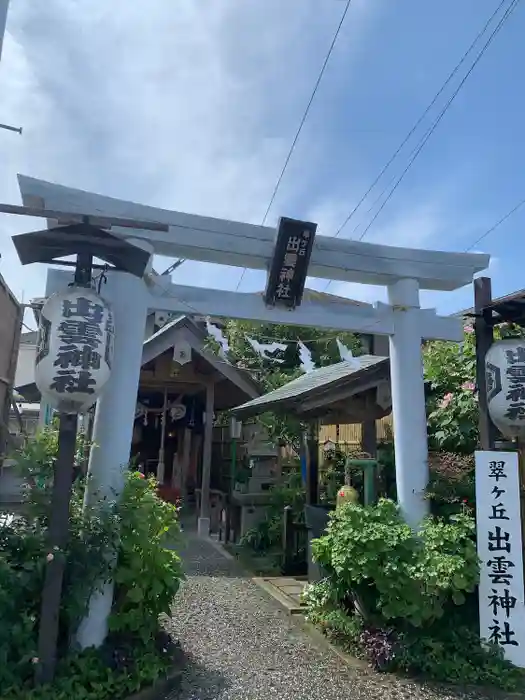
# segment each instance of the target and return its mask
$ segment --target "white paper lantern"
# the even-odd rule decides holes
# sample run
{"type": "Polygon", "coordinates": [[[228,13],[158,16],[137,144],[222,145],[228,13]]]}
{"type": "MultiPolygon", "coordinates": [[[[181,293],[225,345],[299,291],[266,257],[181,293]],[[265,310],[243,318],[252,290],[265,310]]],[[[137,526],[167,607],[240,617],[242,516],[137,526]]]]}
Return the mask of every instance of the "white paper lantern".
{"type": "Polygon", "coordinates": [[[113,357],[113,345],[114,333],[113,316],[110,305],[93,291],[87,288],[73,287],[66,292],[53,295],[45,303],[41,311],[35,370],[35,381],[44,401],[60,411],[68,413],[83,413],[95,403],[110,375],[113,357]]]}
{"type": "Polygon", "coordinates": [[[485,358],[485,366],[488,408],[490,416],[493,422],[505,437],[513,438],[525,435],[525,340],[514,338],[495,342],[488,351],[485,358]]]}

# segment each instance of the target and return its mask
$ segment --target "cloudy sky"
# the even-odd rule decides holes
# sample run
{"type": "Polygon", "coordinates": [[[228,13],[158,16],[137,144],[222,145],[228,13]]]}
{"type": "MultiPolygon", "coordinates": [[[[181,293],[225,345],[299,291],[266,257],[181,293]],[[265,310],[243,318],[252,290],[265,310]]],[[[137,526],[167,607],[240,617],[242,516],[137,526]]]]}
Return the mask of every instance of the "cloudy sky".
{"type": "MultiPolygon", "coordinates": [[[[0,202],[19,203],[17,172],[70,186],[181,211],[260,223],[345,5],[344,0],[72,0],[11,0],[0,70],[0,122],[24,127],[23,136],[0,130],[0,202]]],[[[268,219],[273,225],[280,214],[317,221],[320,233],[333,236],[498,5],[500,0],[354,0],[322,83],[268,219]]],[[[366,235],[365,241],[456,251],[464,250],[525,196],[524,106],[521,70],[525,60],[525,7],[519,7],[485,55],[404,180],[366,235]]],[[[474,249],[492,254],[493,291],[499,296],[525,286],[521,275],[525,206],[474,249]]],[[[41,265],[21,269],[9,237],[36,227],[36,221],[0,215],[0,271],[18,297],[26,300],[43,293],[45,271],[41,265]]],[[[418,133],[340,235],[356,238],[374,214],[373,203],[386,185],[404,169],[412,151],[451,92],[447,93],[418,133]]],[[[188,262],[173,277],[179,282],[234,290],[242,270],[188,262]]],[[[425,303],[448,313],[471,304],[471,288],[456,292],[425,295],[425,303]]],[[[329,292],[369,300],[382,298],[383,290],[332,282],[329,292]]],[[[242,292],[263,288],[264,275],[251,270],[243,277],[242,292]]],[[[155,261],[159,270],[172,261],[155,261]]],[[[314,281],[311,285],[323,289],[327,283],[314,281]]]]}

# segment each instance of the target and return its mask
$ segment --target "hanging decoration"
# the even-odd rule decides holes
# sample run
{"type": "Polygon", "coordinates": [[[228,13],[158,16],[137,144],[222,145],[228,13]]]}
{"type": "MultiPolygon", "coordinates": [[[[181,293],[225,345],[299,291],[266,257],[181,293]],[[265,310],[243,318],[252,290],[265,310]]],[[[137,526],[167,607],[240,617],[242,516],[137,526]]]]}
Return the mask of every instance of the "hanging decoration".
{"type": "Polygon", "coordinates": [[[489,349],[485,357],[485,367],[487,390],[488,409],[492,421],[505,437],[512,438],[525,436],[525,340],[518,338],[510,338],[495,342],[489,349]]]}
{"type": "Polygon", "coordinates": [[[206,321],[206,328],[209,335],[218,343],[219,347],[219,354],[223,359],[227,359],[227,355],[229,351],[229,344],[221,329],[217,326],[212,323],[209,318],[206,321]]]}
{"type": "Polygon", "coordinates": [[[392,406],[391,385],[389,381],[382,381],[377,385],[376,392],[376,402],[380,408],[386,410],[392,406]]]}
{"type": "Polygon", "coordinates": [[[41,393],[43,402],[64,413],[84,413],[95,403],[110,376],[113,356],[114,327],[112,310],[108,303],[92,290],[82,287],[71,287],[65,292],[52,295],[45,303],[40,314],[35,372],[35,382],[41,393]]]}
{"type": "Polygon", "coordinates": [[[360,364],[358,359],[354,358],[352,351],[346,346],[341,342],[339,338],[336,338],[336,342],[339,352],[341,360],[346,362],[352,366],[352,369],[356,370],[360,369],[360,364]]]}
{"type": "Polygon", "coordinates": [[[311,351],[300,340],[298,343],[300,364],[300,368],[304,373],[308,373],[316,369],[315,363],[313,362],[312,355],[311,351]]]}
{"type": "Polygon", "coordinates": [[[186,413],[187,413],[187,409],[185,405],[181,403],[173,403],[168,405],[168,411],[173,422],[180,420],[185,417],[186,413]]]}
{"type": "MultiPolygon", "coordinates": [[[[153,409],[139,402],[136,404],[135,420],[141,418],[144,426],[148,425],[150,416],[155,416],[155,425],[157,425],[159,415],[163,410],[158,408],[153,409]]],[[[187,413],[187,408],[181,401],[181,396],[176,399],[167,403],[166,411],[170,416],[172,422],[176,422],[184,418],[187,413]]]]}
{"type": "Polygon", "coordinates": [[[278,351],[284,351],[288,348],[287,344],[279,342],[266,343],[261,343],[250,337],[246,336],[247,341],[256,353],[266,360],[270,360],[281,363],[285,360],[281,358],[273,357],[272,354],[278,351]]]}
{"type": "Polygon", "coordinates": [[[173,348],[173,361],[179,365],[182,366],[191,362],[192,356],[192,349],[190,343],[184,340],[176,342],[173,348]]]}
{"type": "MultiPolygon", "coordinates": [[[[283,342],[278,341],[266,342],[259,341],[252,337],[246,335],[245,339],[252,348],[262,359],[282,364],[285,361],[283,357],[276,356],[276,353],[284,352],[292,345],[297,345],[301,368],[303,372],[307,373],[317,369],[312,358],[312,353],[303,340],[291,340],[283,342]]],[[[230,350],[229,342],[222,329],[215,325],[208,318],[206,321],[206,328],[208,333],[219,345],[219,354],[224,360],[228,361],[227,355],[230,350]]],[[[332,339],[335,339],[341,360],[350,364],[353,370],[359,370],[361,366],[359,359],[354,357],[352,351],[336,336],[332,339]]],[[[318,341],[326,342],[327,338],[322,338],[318,341]]],[[[307,343],[316,342],[317,341],[314,339],[307,343]]]]}

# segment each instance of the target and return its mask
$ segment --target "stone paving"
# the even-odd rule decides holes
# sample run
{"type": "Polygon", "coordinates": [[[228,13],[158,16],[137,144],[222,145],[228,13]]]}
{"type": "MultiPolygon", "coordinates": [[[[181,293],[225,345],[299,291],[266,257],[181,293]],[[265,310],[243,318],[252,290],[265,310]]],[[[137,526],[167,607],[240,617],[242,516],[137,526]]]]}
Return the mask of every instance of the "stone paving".
{"type": "Polygon", "coordinates": [[[198,539],[194,534],[185,532],[182,553],[188,578],[176,600],[171,621],[172,634],[179,639],[187,658],[181,686],[168,700],[268,700],[272,698],[292,700],[386,699],[442,700],[470,696],[456,691],[444,691],[359,669],[349,668],[339,657],[323,646],[318,646],[299,624],[248,578],[244,577],[235,561],[227,559],[210,542],[198,539]]]}
{"type": "Polygon", "coordinates": [[[280,599],[284,599],[285,605],[290,611],[295,612],[305,611],[301,598],[304,589],[307,584],[307,580],[302,580],[291,577],[262,577],[257,581],[272,595],[280,599]]]}

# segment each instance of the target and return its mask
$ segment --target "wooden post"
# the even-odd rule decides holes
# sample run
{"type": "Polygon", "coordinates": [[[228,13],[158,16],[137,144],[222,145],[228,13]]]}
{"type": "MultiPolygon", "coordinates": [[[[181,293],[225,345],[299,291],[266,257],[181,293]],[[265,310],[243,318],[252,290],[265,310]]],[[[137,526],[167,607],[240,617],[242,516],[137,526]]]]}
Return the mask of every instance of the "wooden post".
{"type": "Polygon", "coordinates": [[[475,314],[475,320],[474,324],[476,348],[476,382],[478,395],[479,413],[479,428],[480,446],[482,450],[493,450],[495,447],[496,429],[489,416],[488,407],[485,367],[485,356],[494,341],[493,328],[490,322],[491,312],[485,310],[492,300],[491,279],[487,277],[481,277],[474,280],[475,314]]]}
{"type": "Polygon", "coordinates": [[[164,392],[163,405],[161,417],[161,431],[159,451],[157,471],[157,480],[161,486],[164,484],[165,472],[165,439],[166,435],[167,413],[168,391],[166,386],[164,392]]]}
{"type": "Polygon", "coordinates": [[[283,576],[290,575],[293,561],[294,536],[293,525],[293,512],[292,507],[288,505],[284,508],[283,519],[282,561],[282,572],[283,576]]]}
{"type": "Polygon", "coordinates": [[[187,495],[187,481],[189,472],[191,452],[192,432],[187,426],[184,430],[182,452],[181,475],[181,497],[184,499],[187,495]]]}
{"type": "Polygon", "coordinates": [[[206,387],[206,399],[203,452],[202,461],[202,474],[201,495],[200,514],[198,524],[198,534],[208,536],[210,529],[210,493],[211,471],[213,428],[214,396],[214,383],[209,383],[206,387]]]}
{"type": "Polygon", "coordinates": [[[318,478],[319,456],[318,433],[318,426],[316,420],[309,425],[307,449],[308,448],[307,458],[306,491],[306,501],[308,505],[317,505],[318,501],[318,478]]]}
{"type": "Polygon", "coordinates": [[[54,677],[57,658],[57,644],[59,628],[59,618],[65,562],[65,549],[67,545],[69,529],[69,513],[76,442],[78,415],[61,413],[59,419],[58,453],[55,464],[48,536],[48,552],[46,564],[44,585],[42,594],[38,646],[38,660],[35,678],[38,684],[51,682],[54,677]]]}
{"type": "Polygon", "coordinates": [[[375,458],[377,451],[377,424],[375,420],[366,420],[361,425],[361,448],[364,453],[368,454],[371,458],[375,458]]]}

